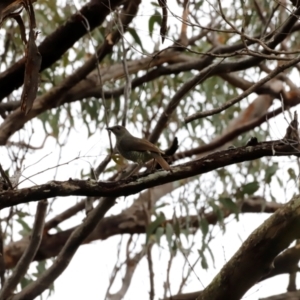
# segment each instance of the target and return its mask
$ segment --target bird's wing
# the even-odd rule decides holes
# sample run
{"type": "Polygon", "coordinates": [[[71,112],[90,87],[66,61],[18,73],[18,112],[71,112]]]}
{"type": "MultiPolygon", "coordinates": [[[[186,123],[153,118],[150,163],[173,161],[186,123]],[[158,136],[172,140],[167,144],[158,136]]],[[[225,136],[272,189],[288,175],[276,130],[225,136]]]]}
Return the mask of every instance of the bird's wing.
{"type": "Polygon", "coordinates": [[[122,139],[121,143],[123,147],[124,147],[128,150],[126,151],[150,151],[156,153],[164,154],[164,152],[162,151],[157,147],[153,144],[147,140],[134,137],[131,138],[133,139],[122,139]]]}

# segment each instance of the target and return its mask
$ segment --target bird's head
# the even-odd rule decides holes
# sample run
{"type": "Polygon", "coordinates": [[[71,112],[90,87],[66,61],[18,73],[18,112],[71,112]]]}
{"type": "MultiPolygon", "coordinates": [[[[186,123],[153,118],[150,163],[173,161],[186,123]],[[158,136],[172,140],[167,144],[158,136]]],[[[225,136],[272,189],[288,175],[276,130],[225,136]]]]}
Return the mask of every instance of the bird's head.
{"type": "Polygon", "coordinates": [[[118,125],[114,126],[105,128],[110,131],[118,138],[119,138],[125,135],[129,134],[129,133],[125,127],[118,125]]]}

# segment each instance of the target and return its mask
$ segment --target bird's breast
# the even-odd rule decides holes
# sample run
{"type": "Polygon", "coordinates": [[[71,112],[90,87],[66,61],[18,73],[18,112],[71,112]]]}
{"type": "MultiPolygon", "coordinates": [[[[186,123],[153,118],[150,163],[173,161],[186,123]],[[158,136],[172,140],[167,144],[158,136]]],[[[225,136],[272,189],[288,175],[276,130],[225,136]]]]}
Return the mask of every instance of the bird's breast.
{"type": "Polygon", "coordinates": [[[142,164],[152,159],[153,157],[150,151],[140,151],[126,150],[121,147],[117,147],[119,152],[122,156],[128,160],[135,162],[139,163],[137,164],[142,164]]]}

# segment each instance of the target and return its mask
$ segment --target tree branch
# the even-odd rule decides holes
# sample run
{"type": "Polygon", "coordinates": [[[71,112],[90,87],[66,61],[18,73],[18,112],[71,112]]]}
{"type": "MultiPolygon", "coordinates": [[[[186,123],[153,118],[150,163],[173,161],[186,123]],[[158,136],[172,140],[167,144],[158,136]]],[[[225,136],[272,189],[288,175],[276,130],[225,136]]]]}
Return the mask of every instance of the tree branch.
{"type": "Polygon", "coordinates": [[[260,300],[292,300],[299,299],[300,295],[300,291],[298,290],[299,291],[288,292],[272,296],[264,298],[260,298],[260,300]]]}
{"type": "MultiPolygon", "coordinates": [[[[144,213],[142,213],[141,207],[135,202],[132,206],[125,210],[120,214],[107,217],[100,221],[97,226],[85,240],[84,243],[89,243],[96,240],[104,240],[115,235],[130,234],[144,234],[147,226],[144,213]]],[[[34,259],[38,261],[57,256],[60,251],[72,233],[77,227],[73,227],[64,231],[60,231],[55,234],[48,234],[44,236],[40,246],[40,248],[34,259]]],[[[273,213],[283,205],[275,202],[267,202],[261,197],[254,196],[243,201],[241,208],[241,213],[259,213],[263,212],[268,213],[273,213]]],[[[4,253],[5,265],[7,269],[13,268],[27,247],[28,243],[27,237],[22,239],[11,243],[4,248],[4,253]]],[[[178,222],[184,229],[186,227],[195,229],[199,228],[199,215],[191,215],[188,220],[188,225],[186,222],[187,220],[185,216],[178,218],[178,222]]],[[[205,219],[209,225],[216,225],[218,221],[218,215],[214,212],[207,213],[202,213],[201,217],[205,219]]],[[[229,216],[230,212],[226,211],[224,214],[224,218],[229,216]]],[[[172,223],[174,219],[171,219],[164,222],[172,223]]],[[[47,222],[44,226],[46,231],[47,222]]],[[[48,224],[52,224],[51,220],[48,224]]]]}
{"type": "MultiPolygon", "coordinates": [[[[69,18],[66,23],[61,26],[51,34],[45,38],[38,48],[38,50],[42,57],[42,63],[40,71],[42,71],[50,66],[56,61],[83,36],[87,33],[86,29],[82,22],[84,17],[88,22],[91,31],[102,23],[108,14],[110,14],[113,9],[123,1],[119,0],[107,0],[103,1],[97,0],[92,0],[82,8],[79,13],[76,13],[69,18]]],[[[23,84],[25,67],[25,59],[22,58],[4,72],[0,74],[0,84],[1,88],[0,93],[0,100],[9,95],[14,90],[23,84]]]]}
{"type": "Polygon", "coordinates": [[[240,300],[249,288],[250,288],[259,280],[264,276],[270,272],[274,260],[277,255],[285,249],[296,239],[300,237],[300,195],[297,195],[288,203],[282,208],[277,211],[251,234],[236,253],[207,287],[203,291],[196,300],[217,299],[223,299],[240,300]]]}
{"type": "Polygon", "coordinates": [[[248,146],[216,152],[208,155],[200,159],[176,166],[172,168],[173,172],[159,171],[151,174],[138,176],[133,176],[128,179],[120,180],[116,182],[99,182],[84,180],[52,181],[48,183],[18,190],[10,190],[0,192],[0,209],[23,203],[27,203],[53,197],[61,196],[64,197],[73,195],[80,196],[103,197],[116,197],[132,195],[142,191],[142,190],[178,180],[206,173],[219,168],[246,161],[257,159],[266,156],[280,156],[295,155],[299,157],[300,153],[296,150],[298,143],[290,144],[280,141],[274,141],[259,143],[254,146],[248,146]]]}
{"type": "Polygon", "coordinates": [[[216,114],[221,112],[225,110],[236,103],[240,101],[250,94],[254,92],[257,88],[261,86],[280,73],[294,65],[300,62],[300,56],[299,56],[295,59],[294,59],[289,62],[282,65],[280,65],[267,75],[256,83],[254,84],[242,93],[236,97],[228,101],[219,107],[208,111],[200,112],[194,114],[190,116],[185,118],[185,123],[188,123],[200,118],[202,118],[216,114]]]}
{"type": "Polygon", "coordinates": [[[20,293],[11,297],[11,300],[33,299],[39,295],[48,288],[61,273],[66,269],[75,253],[84,240],[96,226],[100,220],[104,217],[105,213],[115,204],[114,199],[110,198],[103,198],[94,210],[90,212],[86,219],[84,221],[82,225],[78,226],[71,235],[67,242],[63,248],[50,268],[47,269],[36,281],[31,283],[24,288],[20,293]]]}
{"type": "MultiPolygon", "coordinates": [[[[84,65],[80,67],[72,74],[66,78],[58,85],[36,99],[30,112],[26,116],[19,108],[7,117],[0,127],[0,145],[1,141],[5,144],[11,135],[22,127],[25,123],[44,111],[52,107],[55,107],[60,105],[61,96],[65,94],[70,89],[88,75],[95,67],[98,62],[97,60],[101,61],[106,55],[112,51],[114,45],[117,43],[121,36],[119,30],[115,30],[107,36],[106,40],[97,51],[97,56],[92,56],[84,65]]],[[[140,3],[140,1],[129,1],[122,11],[121,16],[123,24],[125,30],[136,14],[140,3]]],[[[1,83],[1,76],[0,78],[0,85],[1,83]]]]}
{"type": "MultiPolygon", "coordinates": [[[[281,107],[249,122],[244,125],[237,127],[233,128],[232,130],[221,135],[212,140],[210,143],[191,149],[181,152],[175,153],[173,160],[175,161],[182,158],[189,157],[193,155],[199,155],[217,149],[233,139],[237,137],[241,134],[246,132],[258,126],[283,112],[283,109],[281,107]]],[[[285,106],[284,110],[288,108],[285,106]]]]}
{"type": "Polygon", "coordinates": [[[42,239],[44,226],[44,222],[48,204],[47,200],[43,200],[38,203],[32,233],[28,247],[20,259],[10,278],[7,279],[3,287],[0,292],[0,300],[5,300],[9,295],[13,293],[14,290],[20,281],[24,276],[30,264],[33,260],[40,245],[42,239]]]}

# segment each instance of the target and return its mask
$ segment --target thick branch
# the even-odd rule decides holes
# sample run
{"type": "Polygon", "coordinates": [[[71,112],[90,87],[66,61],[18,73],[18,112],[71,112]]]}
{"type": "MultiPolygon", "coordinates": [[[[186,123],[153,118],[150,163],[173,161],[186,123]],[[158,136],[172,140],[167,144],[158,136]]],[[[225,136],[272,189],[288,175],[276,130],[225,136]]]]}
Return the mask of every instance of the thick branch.
{"type": "Polygon", "coordinates": [[[35,298],[48,288],[54,281],[66,268],[70,262],[73,256],[77,250],[84,240],[96,226],[100,220],[104,217],[105,213],[115,204],[114,199],[108,198],[103,198],[97,206],[88,216],[85,220],[82,225],[78,226],[74,231],[50,268],[49,268],[35,281],[26,286],[21,292],[11,298],[11,300],[31,299],[35,298]]]}
{"type": "MultiPolygon", "coordinates": [[[[96,240],[104,240],[115,235],[126,234],[144,234],[147,226],[144,213],[140,206],[135,204],[119,214],[107,217],[100,221],[95,229],[86,239],[83,243],[89,243],[96,240]]],[[[76,227],[51,235],[50,234],[44,235],[40,248],[35,258],[38,261],[57,256],[71,234],[78,227],[76,227]]],[[[259,197],[253,197],[244,201],[240,211],[243,213],[259,213],[263,212],[268,213],[273,213],[283,205],[275,202],[267,202],[263,199],[259,197]]],[[[28,245],[28,240],[24,238],[16,242],[11,243],[4,248],[4,256],[6,268],[13,268],[28,245]]],[[[192,215],[187,219],[184,215],[182,218],[178,218],[178,223],[184,228],[191,228],[195,229],[199,228],[199,215],[192,215]],[[189,224],[185,224],[188,219],[189,224]]],[[[213,212],[201,214],[201,217],[206,219],[208,224],[215,225],[218,221],[218,215],[213,212]]],[[[230,212],[224,213],[224,217],[230,216],[230,212]]],[[[173,219],[165,221],[172,223],[173,219]]]]}
{"type": "MultiPolygon", "coordinates": [[[[288,274],[299,271],[298,264],[300,257],[300,248],[298,244],[296,246],[288,249],[279,255],[274,259],[274,266],[271,266],[271,271],[261,278],[259,280],[264,280],[275,276],[279,274],[288,274]]],[[[170,297],[163,299],[166,300],[193,300],[203,292],[201,291],[196,291],[196,292],[173,295],[170,297]]],[[[264,299],[271,299],[275,300],[284,299],[289,299],[289,298],[272,296],[264,299]]],[[[288,296],[287,294],[281,294],[288,296]]],[[[295,298],[290,297],[294,300],[295,298]]]]}
{"type": "Polygon", "coordinates": [[[240,300],[247,291],[251,287],[271,270],[274,259],[279,253],[285,249],[296,239],[300,237],[300,196],[298,195],[282,208],[278,210],[249,236],[237,252],[223,268],[204,291],[198,296],[197,300],[220,299],[240,300]]]}
{"type": "Polygon", "coordinates": [[[281,274],[289,274],[300,271],[299,270],[298,265],[300,258],[300,246],[298,243],[297,245],[293,247],[288,249],[276,257],[274,261],[274,266],[269,273],[262,277],[260,280],[264,280],[275,276],[281,274]]]}
{"type": "MultiPolygon", "coordinates": [[[[0,143],[5,144],[7,140],[11,135],[22,127],[25,123],[51,107],[55,107],[60,105],[61,96],[65,94],[70,89],[84,78],[94,69],[96,64],[103,59],[106,55],[112,51],[113,47],[118,41],[121,35],[118,29],[109,34],[104,42],[97,51],[97,55],[90,58],[85,64],[80,67],[72,74],[66,78],[58,85],[53,88],[43,95],[36,99],[30,112],[25,115],[20,108],[16,109],[13,113],[9,115],[0,127],[0,143]]],[[[125,30],[136,14],[140,3],[140,1],[129,1],[122,11],[121,16],[123,24],[125,30]]]]}
{"type": "MultiPolygon", "coordinates": [[[[87,33],[86,29],[83,22],[84,21],[83,16],[89,24],[90,30],[92,30],[101,24],[114,8],[123,1],[117,0],[107,0],[103,1],[97,0],[92,0],[81,9],[79,13],[72,15],[67,22],[47,37],[45,39],[40,45],[38,49],[42,57],[41,71],[49,67],[56,61],[83,36],[87,33]]],[[[17,62],[0,75],[0,100],[9,95],[14,90],[23,84],[25,65],[25,59],[23,58],[17,62]]]]}
{"type": "Polygon", "coordinates": [[[300,298],[300,291],[298,290],[299,291],[288,292],[272,296],[264,298],[260,298],[259,300],[296,300],[300,298]]]}
{"type": "MultiPolygon", "coordinates": [[[[280,106],[279,108],[251,121],[250,122],[235,128],[217,137],[207,144],[202,145],[192,149],[187,150],[183,152],[179,152],[174,155],[174,160],[192,156],[193,155],[199,155],[211,151],[215,150],[242,134],[256,127],[278,115],[284,111],[280,106]]],[[[285,106],[284,110],[288,108],[285,106]]]]}
{"type": "Polygon", "coordinates": [[[44,184],[18,190],[14,190],[4,191],[0,193],[0,209],[13,206],[18,204],[31,202],[53,197],[62,196],[64,197],[73,195],[80,196],[105,197],[115,197],[126,196],[138,193],[145,189],[182,179],[206,173],[219,168],[229,165],[260,158],[266,156],[273,156],[300,155],[296,150],[297,144],[292,145],[279,141],[272,141],[260,143],[255,146],[246,146],[213,153],[202,158],[191,162],[173,167],[173,173],[161,171],[139,177],[133,176],[127,179],[116,182],[99,182],[83,180],[54,181],[44,184]]]}
{"type": "MultiPolygon", "coordinates": [[[[170,66],[166,68],[162,67],[153,71],[155,73],[148,73],[147,76],[157,76],[157,73],[161,75],[175,74],[176,73],[193,69],[204,70],[201,71],[202,79],[223,73],[238,71],[254,66],[261,62],[264,58],[257,57],[241,60],[236,62],[232,62],[210,65],[215,58],[211,56],[206,56],[196,62],[177,64],[177,67],[170,66]]],[[[62,105],[56,102],[59,98],[57,95],[49,95],[49,97],[42,96],[43,100],[39,104],[36,101],[31,112],[26,118],[18,109],[7,118],[0,127],[0,144],[4,145],[9,137],[20,128],[28,121],[40,113],[56,105],[62,105]]],[[[297,19],[297,14],[299,13],[300,9],[298,8],[279,31],[267,46],[270,48],[274,48],[279,43],[288,35],[297,19]]],[[[171,108],[170,104],[167,109],[160,118],[158,124],[152,134],[151,140],[155,141],[165,126],[170,116],[182,96],[184,96],[188,89],[183,92],[183,93],[176,96],[176,103],[171,108]]],[[[231,52],[241,49],[244,45],[240,43],[240,44],[218,47],[212,50],[211,54],[231,52]]],[[[60,97],[63,91],[64,93],[72,86],[64,84],[58,87],[55,91],[60,93],[60,97]]],[[[77,82],[72,82],[73,85],[77,83],[80,79],[87,75],[85,72],[84,76],[81,73],[79,78],[77,73],[71,77],[78,78],[77,82]]],[[[1,84],[1,75],[0,77],[0,86],[1,84]]]]}

